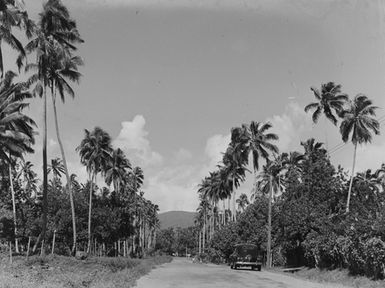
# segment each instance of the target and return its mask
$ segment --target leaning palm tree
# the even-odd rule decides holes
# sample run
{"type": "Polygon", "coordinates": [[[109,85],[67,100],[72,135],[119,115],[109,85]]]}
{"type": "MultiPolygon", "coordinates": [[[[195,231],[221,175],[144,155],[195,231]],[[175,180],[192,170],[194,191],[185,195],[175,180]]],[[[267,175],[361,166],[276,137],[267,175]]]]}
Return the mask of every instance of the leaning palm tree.
{"type": "Polygon", "coordinates": [[[85,136],[84,138],[76,149],[78,151],[81,158],[81,163],[86,166],[86,169],[89,174],[90,184],[89,208],[88,223],[88,240],[87,253],[89,253],[91,245],[91,226],[92,206],[93,186],[96,181],[97,174],[103,172],[106,166],[107,166],[107,162],[112,152],[111,142],[111,138],[109,134],[102,129],[96,126],[93,131],[89,131],[85,128],[85,136]]]}
{"type": "Polygon", "coordinates": [[[312,119],[315,124],[318,120],[322,113],[335,125],[337,124],[337,116],[342,112],[344,104],[348,101],[348,95],[341,93],[341,85],[337,84],[337,85],[333,82],[329,82],[326,84],[321,84],[321,92],[319,89],[312,87],[311,88],[317,101],[313,103],[308,104],[305,108],[305,113],[311,110],[315,110],[312,116],[312,119]]]}
{"type": "Polygon", "coordinates": [[[348,108],[341,113],[343,120],[340,126],[340,132],[342,136],[342,140],[346,143],[350,138],[354,146],[353,162],[346,206],[346,213],[350,212],[349,211],[350,202],[352,186],[353,182],[357,148],[358,144],[363,144],[370,143],[372,139],[372,132],[377,136],[380,132],[380,124],[375,118],[376,115],[375,110],[379,107],[373,106],[372,102],[366,95],[358,94],[350,104],[348,108]]]}

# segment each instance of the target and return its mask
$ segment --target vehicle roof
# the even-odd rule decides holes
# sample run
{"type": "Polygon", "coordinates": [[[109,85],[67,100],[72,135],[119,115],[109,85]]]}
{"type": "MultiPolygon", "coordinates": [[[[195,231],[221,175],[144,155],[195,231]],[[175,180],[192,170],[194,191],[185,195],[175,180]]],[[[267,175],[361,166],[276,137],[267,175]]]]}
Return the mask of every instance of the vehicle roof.
{"type": "Polygon", "coordinates": [[[246,243],[242,244],[236,244],[235,247],[244,246],[250,246],[257,247],[257,245],[253,244],[246,243]]]}

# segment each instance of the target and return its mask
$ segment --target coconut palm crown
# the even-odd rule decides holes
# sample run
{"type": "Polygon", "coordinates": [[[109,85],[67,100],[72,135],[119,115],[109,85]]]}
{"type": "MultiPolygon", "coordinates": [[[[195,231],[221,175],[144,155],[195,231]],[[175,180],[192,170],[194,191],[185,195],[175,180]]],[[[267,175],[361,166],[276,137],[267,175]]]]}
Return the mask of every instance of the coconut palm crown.
{"type": "Polygon", "coordinates": [[[311,88],[317,101],[318,102],[311,103],[306,106],[304,110],[307,112],[311,110],[315,110],[312,116],[313,123],[317,123],[320,116],[323,112],[328,120],[329,119],[335,126],[337,123],[337,118],[343,109],[344,105],[348,100],[348,95],[341,93],[341,85],[337,84],[333,82],[329,82],[326,84],[321,84],[321,92],[319,89],[312,87],[311,88]]]}

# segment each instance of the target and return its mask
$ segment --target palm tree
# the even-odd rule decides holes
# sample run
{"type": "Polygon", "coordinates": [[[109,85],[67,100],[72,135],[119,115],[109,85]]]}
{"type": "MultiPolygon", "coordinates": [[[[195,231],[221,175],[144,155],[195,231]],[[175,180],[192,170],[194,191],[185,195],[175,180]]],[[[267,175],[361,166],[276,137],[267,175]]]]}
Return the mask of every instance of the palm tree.
{"type": "MultiPolygon", "coordinates": [[[[33,22],[28,18],[28,14],[24,9],[22,1],[12,0],[0,0],[0,65],[1,79],[4,75],[3,57],[1,45],[4,42],[17,51],[24,57],[26,53],[22,44],[13,33],[13,28],[17,28],[24,31],[27,37],[28,38],[32,37],[34,26],[33,22]]],[[[21,62],[18,57],[17,63],[20,69],[21,62]]]]}
{"type": "Polygon", "coordinates": [[[93,185],[96,181],[97,174],[103,171],[107,165],[107,162],[112,152],[111,141],[111,136],[101,128],[97,127],[91,132],[85,129],[85,136],[80,145],[75,149],[78,151],[81,158],[81,163],[86,166],[87,171],[89,175],[91,185],[90,186],[89,208],[88,231],[88,240],[87,253],[89,253],[91,244],[91,229],[92,203],[93,185]]]}
{"type": "Polygon", "coordinates": [[[252,121],[247,130],[247,139],[248,143],[247,148],[248,154],[252,155],[253,166],[255,177],[256,175],[256,171],[259,170],[259,161],[261,157],[266,160],[269,159],[270,153],[278,153],[278,147],[270,142],[278,140],[278,136],[273,133],[265,133],[273,126],[269,123],[261,124],[262,123],[252,121]]]}
{"type": "Polygon", "coordinates": [[[314,138],[310,138],[304,142],[301,142],[301,144],[304,148],[305,152],[304,154],[304,158],[309,159],[310,156],[311,160],[314,156],[318,154],[318,153],[325,154],[327,153],[327,150],[322,147],[323,145],[324,144],[320,142],[316,142],[314,138]]]}
{"type": "Polygon", "coordinates": [[[286,160],[284,154],[281,154],[272,161],[268,161],[264,167],[262,173],[258,177],[257,184],[258,190],[265,194],[269,194],[268,211],[268,228],[267,259],[267,264],[270,268],[272,264],[271,254],[271,235],[272,227],[271,223],[272,219],[272,206],[273,194],[278,194],[283,186],[281,173],[285,168],[284,164],[286,160]]]}
{"type": "Polygon", "coordinates": [[[144,178],[143,171],[141,168],[137,166],[132,169],[132,171],[129,171],[128,176],[128,180],[129,185],[133,191],[134,193],[138,192],[140,188],[143,184],[144,178]]]}
{"type": "Polygon", "coordinates": [[[57,186],[58,180],[61,176],[61,175],[65,173],[65,169],[63,163],[60,158],[54,158],[56,159],[51,159],[51,165],[48,165],[47,172],[49,175],[52,171],[53,175],[52,186],[53,192],[56,192],[56,188],[57,186]]]}
{"type": "Polygon", "coordinates": [[[73,81],[78,82],[81,75],[77,70],[83,63],[80,57],[71,55],[71,51],[76,50],[75,44],[83,42],[76,27],[76,22],[72,20],[66,7],[62,4],[60,0],[49,0],[43,6],[43,11],[40,15],[38,36],[28,44],[26,49],[29,52],[37,51],[38,58],[36,64],[32,63],[26,66],[26,70],[35,70],[38,72],[30,78],[30,82],[38,82],[37,91],[40,96],[44,89],[44,106],[46,112],[46,88],[50,87],[54,112],[55,124],[57,138],[62,156],[67,183],[67,187],[70,198],[73,229],[73,244],[72,251],[74,254],[76,247],[76,225],[75,212],[69,171],[68,170],[64,149],[60,136],[56,105],[56,92],[58,92],[63,103],[65,99],[65,93],[74,98],[75,94],[68,81],[73,81]]]}
{"type": "Polygon", "coordinates": [[[232,194],[233,199],[232,220],[235,221],[236,219],[235,198],[236,200],[236,190],[245,179],[245,172],[247,169],[245,166],[247,162],[247,154],[244,152],[246,151],[242,145],[238,145],[241,143],[231,142],[224,155],[222,161],[224,165],[222,168],[224,173],[229,177],[230,198],[232,194]]]}
{"type": "Polygon", "coordinates": [[[22,163],[20,173],[23,178],[24,184],[24,190],[29,196],[29,197],[33,195],[36,196],[38,179],[37,178],[37,174],[32,170],[33,165],[30,161],[24,162],[26,161],[22,161],[22,163]]]}
{"type": "Polygon", "coordinates": [[[317,122],[322,113],[335,125],[337,124],[337,119],[335,113],[338,115],[342,112],[344,104],[348,101],[348,96],[341,93],[341,85],[337,84],[337,85],[333,82],[329,82],[326,84],[321,84],[321,92],[319,89],[312,87],[311,88],[317,101],[318,102],[311,103],[306,106],[304,110],[307,112],[311,110],[315,110],[312,116],[313,123],[317,123],[317,122]]]}
{"type": "MultiPolygon", "coordinates": [[[[17,233],[16,211],[15,194],[13,184],[13,158],[23,158],[23,154],[27,152],[33,152],[31,146],[34,142],[34,134],[33,127],[36,126],[35,122],[29,117],[22,113],[23,109],[29,105],[22,101],[27,98],[31,98],[31,94],[27,92],[25,83],[13,83],[13,80],[16,74],[12,72],[7,72],[0,84],[0,158],[8,163],[10,186],[12,196],[15,237],[17,233]]],[[[18,253],[18,248],[17,237],[15,244],[16,250],[18,253]]]]}
{"type": "Polygon", "coordinates": [[[385,163],[383,163],[380,168],[376,170],[375,175],[377,179],[379,187],[382,193],[383,192],[385,191],[385,163]]]}
{"type": "Polygon", "coordinates": [[[350,104],[348,108],[341,113],[343,120],[340,126],[340,132],[342,136],[342,140],[346,143],[349,139],[351,134],[351,140],[354,146],[353,162],[346,206],[346,213],[350,212],[349,211],[350,200],[356,159],[357,144],[363,144],[370,143],[372,139],[372,132],[377,136],[380,132],[380,124],[375,118],[375,111],[378,107],[373,106],[371,100],[366,95],[358,94],[350,104]]]}
{"type": "Polygon", "coordinates": [[[112,151],[111,157],[108,160],[106,169],[105,174],[105,181],[108,186],[110,186],[112,182],[113,183],[115,192],[120,192],[120,184],[123,180],[125,175],[127,174],[127,169],[131,169],[131,165],[129,161],[124,154],[124,152],[119,148],[116,149],[112,151]]]}
{"type": "Polygon", "coordinates": [[[300,177],[302,169],[301,165],[305,157],[304,155],[296,151],[294,151],[287,154],[286,153],[285,160],[286,158],[284,165],[286,166],[287,170],[285,174],[285,178],[287,179],[291,176],[293,176],[297,179],[300,179],[300,177]]]}
{"type": "Polygon", "coordinates": [[[242,193],[236,201],[238,205],[238,208],[242,210],[243,213],[244,211],[248,204],[249,206],[249,201],[247,195],[244,193],[242,193]]]}
{"type": "Polygon", "coordinates": [[[59,158],[54,158],[56,159],[51,159],[51,163],[52,164],[48,165],[48,174],[52,172],[55,179],[61,176],[64,172],[64,166],[62,160],[59,158]]]}

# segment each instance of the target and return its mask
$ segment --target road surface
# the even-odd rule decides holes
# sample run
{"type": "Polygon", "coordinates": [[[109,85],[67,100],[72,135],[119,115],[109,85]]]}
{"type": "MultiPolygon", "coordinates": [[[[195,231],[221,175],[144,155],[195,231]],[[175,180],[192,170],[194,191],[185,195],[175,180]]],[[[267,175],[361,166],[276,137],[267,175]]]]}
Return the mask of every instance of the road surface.
{"type": "Polygon", "coordinates": [[[246,269],[240,270],[231,270],[229,266],[194,263],[190,260],[183,258],[174,258],[173,262],[162,265],[153,270],[147,275],[138,280],[136,287],[141,288],[188,288],[192,287],[207,288],[238,288],[236,287],[270,288],[342,288],[343,286],[316,283],[292,277],[289,275],[264,271],[263,267],[261,272],[246,269]]]}

